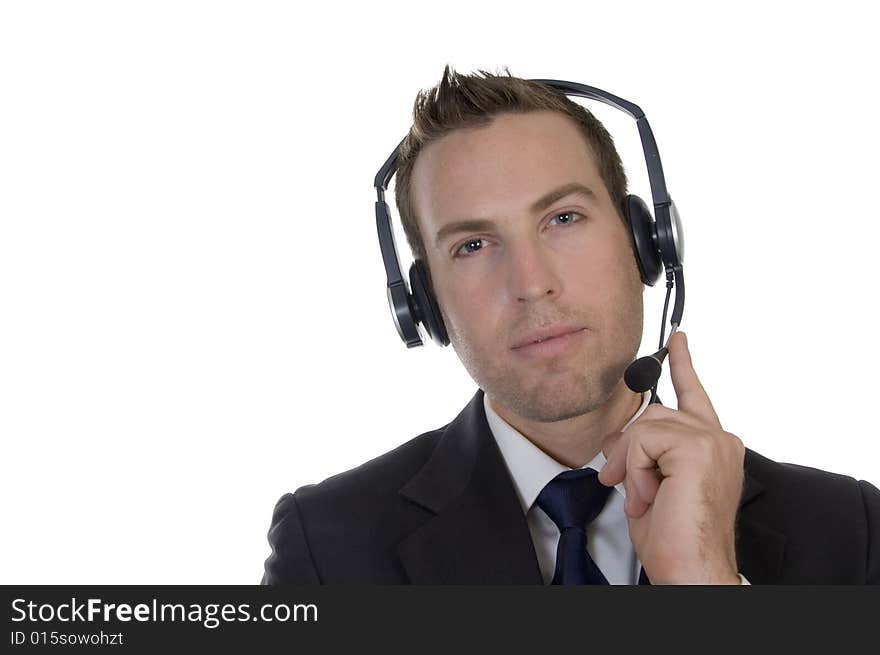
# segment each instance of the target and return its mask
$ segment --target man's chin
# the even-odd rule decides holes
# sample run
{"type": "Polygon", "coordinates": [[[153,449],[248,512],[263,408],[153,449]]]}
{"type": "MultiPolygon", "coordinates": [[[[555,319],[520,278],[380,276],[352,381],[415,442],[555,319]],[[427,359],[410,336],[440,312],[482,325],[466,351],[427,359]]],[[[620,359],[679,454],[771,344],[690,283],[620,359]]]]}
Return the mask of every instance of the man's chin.
{"type": "Polygon", "coordinates": [[[542,422],[557,422],[586,414],[600,408],[609,401],[622,382],[623,370],[620,365],[605,368],[585,375],[582,368],[577,374],[569,368],[563,371],[540,371],[538,375],[531,375],[527,372],[510,371],[500,379],[507,381],[518,380],[517,384],[510,386],[503,384],[493,385],[495,393],[490,392],[490,397],[525,419],[542,422]]]}

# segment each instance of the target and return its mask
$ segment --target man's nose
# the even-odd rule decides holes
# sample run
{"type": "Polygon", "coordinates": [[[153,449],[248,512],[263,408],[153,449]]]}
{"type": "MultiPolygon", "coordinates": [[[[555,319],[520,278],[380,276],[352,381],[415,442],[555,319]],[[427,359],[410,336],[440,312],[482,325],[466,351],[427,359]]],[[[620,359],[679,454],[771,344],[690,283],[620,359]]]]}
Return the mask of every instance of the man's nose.
{"type": "Polygon", "coordinates": [[[553,259],[553,253],[546,246],[537,241],[523,241],[510,248],[508,252],[509,258],[507,262],[508,272],[508,284],[511,297],[519,301],[533,301],[549,296],[558,296],[562,290],[562,279],[558,272],[553,259]]]}

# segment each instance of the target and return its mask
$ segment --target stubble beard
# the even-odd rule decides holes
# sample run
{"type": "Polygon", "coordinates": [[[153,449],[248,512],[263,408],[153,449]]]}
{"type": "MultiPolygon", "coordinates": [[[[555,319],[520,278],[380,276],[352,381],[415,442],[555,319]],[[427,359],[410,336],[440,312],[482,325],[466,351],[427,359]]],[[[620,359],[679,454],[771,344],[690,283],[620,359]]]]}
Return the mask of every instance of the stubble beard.
{"type": "Polygon", "coordinates": [[[635,358],[641,341],[643,325],[643,305],[641,293],[632,295],[633,301],[624,304],[608,324],[614,327],[602,335],[589,333],[583,336],[588,342],[579,346],[575,362],[570,356],[557,359],[531,362],[510,352],[503,353],[499,356],[496,349],[490,356],[448,322],[450,342],[469,374],[491,399],[526,419],[541,422],[561,421],[593,411],[606,403],[622,383],[624,371],[635,358]]]}

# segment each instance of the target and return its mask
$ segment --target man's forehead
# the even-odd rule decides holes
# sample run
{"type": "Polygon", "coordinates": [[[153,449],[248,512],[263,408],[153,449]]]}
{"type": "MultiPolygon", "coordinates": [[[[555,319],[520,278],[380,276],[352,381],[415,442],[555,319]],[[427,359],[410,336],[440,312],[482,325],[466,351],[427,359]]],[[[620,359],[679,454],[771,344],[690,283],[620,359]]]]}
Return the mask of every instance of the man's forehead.
{"type": "Polygon", "coordinates": [[[413,169],[412,188],[417,213],[431,233],[426,240],[433,242],[433,233],[443,222],[486,219],[498,212],[540,211],[563,194],[577,191],[595,201],[605,189],[586,139],[572,121],[555,111],[513,116],[484,128],[453,133],[429,145],[419,156],[413,169]]]}

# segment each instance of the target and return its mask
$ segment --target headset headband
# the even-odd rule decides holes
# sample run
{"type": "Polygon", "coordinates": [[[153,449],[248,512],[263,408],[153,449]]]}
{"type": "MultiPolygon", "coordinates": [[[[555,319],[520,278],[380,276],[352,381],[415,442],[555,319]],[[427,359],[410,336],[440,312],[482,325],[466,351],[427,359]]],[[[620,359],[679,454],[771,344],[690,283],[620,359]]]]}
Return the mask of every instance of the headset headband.
{"type": "MultiPolygon", "coordinates": [[[[561,91],[566,95],[571,95],[599,101],[626,113],[636,120],[645,157],[653,200],[655,207],[659,204],[669,204],[670,200],[666,187],[661,161],[654,136],[646,117],[640,107],[631,102],[597,88],[569,81],[545,79],[533,79],[529,80],[561,91]]],[[[374,186],[379,193],[379,200],[383,198],[391,179],[397,168],[397,161],[401,142],[375,176],[374,186]]]]}

